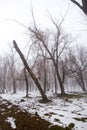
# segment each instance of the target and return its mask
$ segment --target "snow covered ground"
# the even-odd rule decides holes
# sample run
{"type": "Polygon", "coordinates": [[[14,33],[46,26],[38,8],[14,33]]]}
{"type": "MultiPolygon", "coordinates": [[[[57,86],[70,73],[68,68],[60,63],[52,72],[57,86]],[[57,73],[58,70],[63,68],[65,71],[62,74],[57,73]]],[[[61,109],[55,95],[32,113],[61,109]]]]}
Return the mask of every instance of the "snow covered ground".
{"type": "Polygon", "coordinates": [[[49,121],[53,124],[58,124],[56,125],[64,126],[64,127],[71,123],[74,123],[75,125],[74,129],[77,130],[87,130],[87,95],[85,95],[81,98],[74,98],[64,99],[64,98],[62,99],[58,97],[56,99],[55,96],[51,94],[48,94],[48,96],[52,101],[52,102],[44,104],[43,103],[39,103],[40,96],[37,92],[31,93],[29,93],[29,98],[25,98],[25,94],[24,92],[20,92],[16,94],[0,94],[0,96],[16,105],[18,105],[21,109],[25,109],[30,113],[35,114],[37,112],[39,115],[40,116],[45,119],[49,121]]]}

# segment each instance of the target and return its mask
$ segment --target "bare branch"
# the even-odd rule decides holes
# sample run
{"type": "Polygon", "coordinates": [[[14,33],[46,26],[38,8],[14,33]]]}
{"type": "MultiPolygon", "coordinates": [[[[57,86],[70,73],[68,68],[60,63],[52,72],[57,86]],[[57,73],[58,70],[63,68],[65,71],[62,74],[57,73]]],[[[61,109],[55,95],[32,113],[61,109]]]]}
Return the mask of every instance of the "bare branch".
{"type": "Polygon", "coordinates": [[[74,4],[78,6],[84,13],[86,16],[87,14],[87,0],[82,0],[82,2],[83,6],[82,6],[75,0],[71,0],[74,4]]]}
{"type": "Polygon", "coordinates": [[[83,9],[83,7],[75,0],[71,0],[74,4],[78,6],[82,11],[83,9]]]}

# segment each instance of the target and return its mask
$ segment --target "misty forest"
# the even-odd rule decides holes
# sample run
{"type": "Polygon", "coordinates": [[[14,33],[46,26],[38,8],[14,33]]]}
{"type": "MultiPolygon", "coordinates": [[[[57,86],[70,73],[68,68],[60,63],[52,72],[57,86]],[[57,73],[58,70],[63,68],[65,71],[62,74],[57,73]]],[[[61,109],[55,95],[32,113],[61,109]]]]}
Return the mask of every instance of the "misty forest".
{"type": "MultiPolygon", "coordinates": [[[[66,12],[64,16],[61,17],[61,19],[53,17],[49,11],[47,11],[48,18],[51,24],[51,27],[44,28],[43,26],[38,24],[34,14],[33,7],[32,5],[31,17],[32,15],[32,23],[28,26],[22,24],[21,21],[16,21],[19,25],[24,27],[26,29],[28,40],[28,42],[25,49],[21,49],[18,42],[15,38],[9,47],[9,51],[0,56],[0,130],[32,130],[87,130],[87,47],[80,45],[78,40],[78,36],[72,34],[67,32],[64,28],[64,23],[68,12],[66,12]]],[[[87,22],[87,0],[81,0],[81,2],[78,0],[70,0],[70,3],[78,9],[83,18],[81,20],[87,22]]],[[[85,29],[82,31],[86,32],[87,30],[85,29]]]]}

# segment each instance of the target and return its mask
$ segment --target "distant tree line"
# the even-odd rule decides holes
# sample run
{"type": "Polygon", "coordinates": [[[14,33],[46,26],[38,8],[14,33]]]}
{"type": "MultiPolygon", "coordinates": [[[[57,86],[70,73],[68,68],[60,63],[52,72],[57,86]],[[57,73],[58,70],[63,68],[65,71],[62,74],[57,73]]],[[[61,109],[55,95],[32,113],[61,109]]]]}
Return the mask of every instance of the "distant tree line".
{"type": "Polygon", "coordinates": [[[28,91],[33,91],[39,89],[40,92],[44,100],[45,98],[46,100],[46,95],[45,95],[47,91],[51,91],[56,94],[60,93],[62,95],[66,94],[68,90],[73,91],[71,90],[76,90],[77,88],[81,88],[83,92],[87,90],[87,49],[86,47],[78,46],[74,46],[70,47],[70,45],[73,41],[73,39],[70,35],[65,33],[62,27],[62,23],[63,21],[62,19],[60,23],[56,22],[50,15],[50,19],[53,25],[54,25],[54,29],[51,30],[49,29],[44,30],[38,27],[35,22],[35,20],[33,17],[33,26],[28,27],[29,31],[29,36],[30,42],[28,47],[28,51],[27,60],[25,57],[18,47],[16,42],[14,40],[14,45],[15,49],[11,48],[10,54],[6,54],[5,56],[0,57],[0,91],[1,93],[10,92],[8,91],[15,93],[20,90],[22,91],[26,90],[26,94],[28,97],[28,91]],[[17,58],[16,51],[20,52],[19,54],[24,63],[19,64],[19,60],[17,60],[17,58]],[[29,57],[33,57],[31,58],[29,60],[29,57]]]}
{"type": "MultiPolygon", "coordinates": [[[[81,88],[83,92],[87,90],[87,48],[80,46],[75,46],[77,47],[68,48],[60,58],[58,62],[58,68],[61,78],[64,88],[64,92],[67,92],[67,88],[68,86],[71,92],[73,86],[73,90],[75,90],[79,88],[81,88]]],[[[21,91],[26,89],[25,79],[24,72],[23,63],[20,67],[20,70],[18,66],[19,66],[18,61],[14,60],[14,55],[12,54],[13,55],[6,54],[6,56],[4,56],[0,57],[0,92],[3,93],[9,92],[16,93],[16,91],[21,91]]],[[[51,91],[56,94],[61,92],[59,81],[58,82],[57,77],[53,62],[50,59],[50,58],[45,57],[41,54],[37,52],[38,54],[38,58],[36,55],[36,61],[33,66],[32,70],[35,75],[40,83],[45,93],[48,91],[51,91]]],[[[28,72],[26,70],[26,73],[28,81],[28,90],[30,91],[37,90],[36,86],[35,86],[33,81],[28,72]]],[[[35,59],[32,58],[33,63],[35,59]]],[[[33,52],[33,49],[32,50],[33,52]]],[[[46,57],[46,54],[45,55],[46,57]]],[[[16,57],[15,58],[16,60],[16,57]]],[[[29,62],[28,63],[29,65],[29,62]]]]}

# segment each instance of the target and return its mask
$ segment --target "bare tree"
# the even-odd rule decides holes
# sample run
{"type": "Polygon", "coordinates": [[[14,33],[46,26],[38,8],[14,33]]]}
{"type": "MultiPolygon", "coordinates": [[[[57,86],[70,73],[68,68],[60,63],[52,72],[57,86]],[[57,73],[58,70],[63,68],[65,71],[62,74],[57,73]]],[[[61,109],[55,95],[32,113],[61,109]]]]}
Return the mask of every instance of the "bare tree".
{"type": "Polygon", "coordinates": [[[34,82],[38,89],[41,95],[44,102],[49,102],[49,100],[45,94],[42,88],[41,87],[40,82],[39,84],[38,80],[35,75],[31,70],[27,62],[24,57],[24,56],[18,47],[16,41],[15,40],[13,41],[14,47],[18,53],[21,59],[22,60],[25,67],[29,73],[34,82]]]}
{"type": "Polygon", "coordinates": [[[71,50],[70,49],[69,56],[69,62],[68,67],[70,68],[67,68],[71,71],[72,75],[78,84],[82,89],[84,92],[86,89],[86,79],[85,78],[87,74],[87,50],[85,48],[79,47],[79,48],[75,50],[74,48],[74,52],[71,50]]]}
{"type": "Polygon", "coordinates": [[[7,91],[6,85],[7,81],[7,73],[8,69],[7,62],[7,57],[6,56],[2,58],[1,57],[0,70],[0,83],[2,88],[1,92],[4,93],[7,91]]]}
{"type": "Polygon", "coordinates": [[[59,24],[50,16],[51,21],[55,28],[55,32],[54,33],[50,32],[52,33],[48,33],[51,31],[46,32],[38,28],[36,24],[35,20],[33,17],[34,27],[29,27],[29,30],[31,34],[30,33],[31,37],[30,38],[32,39],[32,43],[40,44],[38,45],[40,46],[42,45],[44,50],[44,48],[45,48],[47,56],[44,57],[48,59],[49,59],[53,62],[54,66],[58,81],[60,86],[61,94],[64,95],[65,93],[63,83],[61,76],[59,72],[59,66],[58,68],[59,59],[63,53],[66,48],[68,43],[70,42],[68,38],[68,35],[64,34],[64,33],[61,26],[64,19],[62,20],[61,21],[59,24]]]}
{"type": "Polygon", "coordinates": [[[10,78],[12,83],[13,89],[13,93],[16,93],[16,81],[17,75],[17,71],[15,63],[16,63],[15,53],[12,47],[10,47],[11,53],[9,54],[7,58],[8,60],[8,65],[10,78]]]}
{"type": "Polygon", "coordinates": [[[65,84],[65,81],[66,83],[68,76],[69,78],[69,71],[67,65],[67,60],[68,62],[67,56],[65,56],[61,58],[59,62],[60,73],[61,75],[63,84],[65,84]]]}

